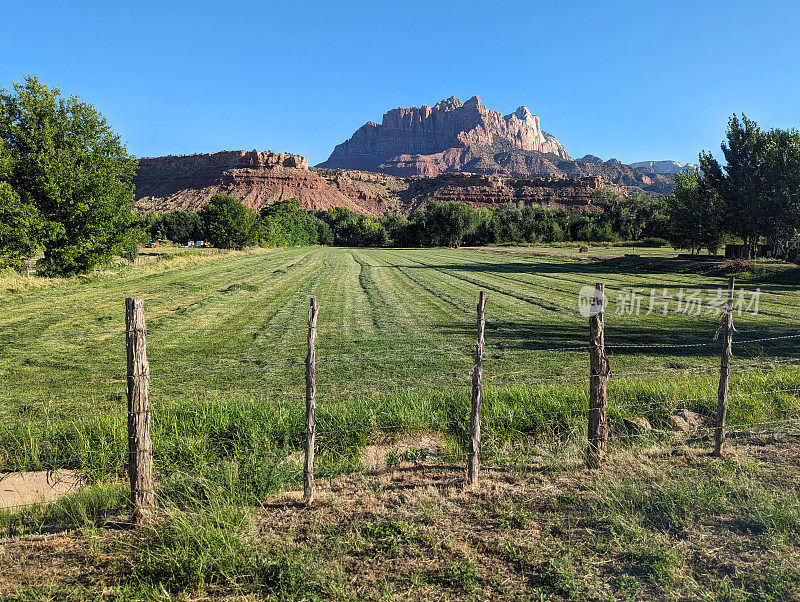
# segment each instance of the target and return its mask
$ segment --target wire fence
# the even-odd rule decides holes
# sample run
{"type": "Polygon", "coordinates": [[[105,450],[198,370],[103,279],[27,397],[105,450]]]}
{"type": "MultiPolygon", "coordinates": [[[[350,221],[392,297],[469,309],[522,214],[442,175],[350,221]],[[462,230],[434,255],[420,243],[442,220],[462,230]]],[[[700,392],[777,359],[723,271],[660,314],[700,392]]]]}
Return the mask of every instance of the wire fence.
{"type": "MultiPolygon", "coordinates": [[[[14,476],[36,471],[76,471],[86,482],[128,474],[132,484],[131,502],[139,512],[153,505],[161,486],[175,473],[206,479],[222,466],[236,466],[241,475],[273,475],[273,486],[304,487],[307,504],[313,501],[314,480],[397,469],[407,465],[419,469],[465,471],[477,479],[480,470],[536,470],[547,456],[542,450],[570,446],[588,458],[598,453],[601,466],[608,449],[643,442],[675,446],[691,441],[720,440],[782,432],[799,427],[796,399],[800,396],[800,356],[760,354],[737,362],[732,373],[742,382],[718,387],[733,348],[798,340],[800,333],[752,335],[739,339],[724,329],[726,317],[732,318],[731,296],[723,317],[722,340],[715,340],[713,332],[695,332],[695,341],[603,341],[603,309],[589,315],[590,335],[586,344],[537,345],[515,348],[496,338],[504,329],[521,327],[518,321],[485,318],[480,311],[475,320],[372,320],[337,323],[291,324],[274,330],[306,335],[307,343],[282,349],[297,359],[244,365],[150,371],[146,358],[148,334],[173,333],[223,336],[238,332],[262,332],[264,327],[220,328],[145,328],[143,310],[136,325],[121,329],[45,334],[41,338],[121,336],[127,340],[129,369],[111,374],[3,381],[0,390],[21,391],[27,396],[38,387],[52,385],[109,386],[128,397],[128,408],[114,407],[11,417],[0,424],[0,510],[8,512],[41,505],[40,500],[4,504],[2,487],[13,488],[14,476]],[[723,365],[682,366],[612,371],[614,350],[674,351],[717,348],[723,365]],[[172,391],[160,397],[160,382],[175,386],[225,374],[235,380],[252,373],[267,375],[272,385],[235,386],[235,397],[218,390],[219,399],[196,397],[182,400],[172,391]],[[460,332],[449,339],[446,333],[420,346],[412,335],[383,350],[374,346],[384,329],[455,327],[460,332]],[[579,373],[541,375],[541,364],[529,364],[532,355],[558,367],[566,354],[598,355],[608,366],[579,373]],[[373,337],[351,338],[344,349],[325,349],[325,333],[363,330],[374,329],[373,337]],[[325,369],[341,370],[352,364],[356,377],[341,378],[325,369]],[[680,384],[686,378],[686,386],[651,387],[653,382],[680,384]],[[368,349],[362,356],[347,351],[362,345],[368,349]],[[392,371],[377,370],[373,376],[368,369],[389,365],[392,371]],[[433,364],[433,373],[418,369],[424,363],[433,364]],[[709,394],[679,395],[704,388],[709,394]]],[[[536,322],[524,324],[526,331],[536,332],[536,322]]],[[[665,329],[664,340],[675,334],[665,329]]]]}

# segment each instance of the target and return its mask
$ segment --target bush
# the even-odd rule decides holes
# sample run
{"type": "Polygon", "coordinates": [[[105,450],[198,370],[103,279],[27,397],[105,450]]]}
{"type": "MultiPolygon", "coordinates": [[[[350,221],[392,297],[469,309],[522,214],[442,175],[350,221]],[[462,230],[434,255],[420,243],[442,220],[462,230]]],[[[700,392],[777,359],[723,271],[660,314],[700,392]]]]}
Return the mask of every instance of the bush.
{"type": "Polygon", "coordinates": [[[656,237],[648,237],[642,241],[636,246],[651,247],[664,247],[669,246],[670,243],[665,239],[656,237]]]}

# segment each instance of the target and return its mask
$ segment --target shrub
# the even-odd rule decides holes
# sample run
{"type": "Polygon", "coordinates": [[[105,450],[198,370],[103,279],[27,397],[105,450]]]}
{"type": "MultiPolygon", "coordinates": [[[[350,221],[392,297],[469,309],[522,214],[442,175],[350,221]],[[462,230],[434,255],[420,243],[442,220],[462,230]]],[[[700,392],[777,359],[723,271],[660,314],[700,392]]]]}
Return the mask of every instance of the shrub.
{"type": "Polygon", "coordinates": [[[664,247],[669,246],[670,243],[665,239],[656,237],[649,237],[640,242],[639,246],[650,247],[664,247]]]}

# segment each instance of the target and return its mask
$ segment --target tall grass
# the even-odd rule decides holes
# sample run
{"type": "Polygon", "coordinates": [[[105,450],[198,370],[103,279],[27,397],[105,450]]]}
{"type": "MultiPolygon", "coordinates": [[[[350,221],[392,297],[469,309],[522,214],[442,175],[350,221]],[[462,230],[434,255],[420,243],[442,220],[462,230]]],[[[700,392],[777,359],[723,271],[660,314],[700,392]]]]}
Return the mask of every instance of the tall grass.
{"type": "MultiPolygon", "coordinates": [[[[245,491],[254,501],[284,488],[299,486],[305,410],[302,401],[277,400],[227,404],[218,398],[214,403],[197,402],[154,414],[152,424],[155,466],[162,480],[174,473],[190,473],[218,482],[233,478],[232,490],[245,491]]],[[[463,456],[468,445],[469,390],[462,389],[398,392],[382,395],[343,397],[319,404],[317,418],[317,469],[322,476],[361,469],[361,453],[367,445],[378,442],[388,445],[407,434],[440,433],[443,447],[438,454],[463,456]]],[[[517,465],[532,460],[521,456],[540,455],[546,446],[580,443],[585,436],[588,401],[588,385],[572,381],[520,386],[486,386],[483,413],[483,453],[489,461],[517,465]]],[[[58,421],[19,421],[0,424],[1,471],[13,471],[67,468],[80,470],[91,484],[124,477],[127,453],[126,414],[120,414],[58,421]]],[[[637,417],[645,417],[655,429],[652,437],[671,430],[669,416],[680,407],[711,417],[716,410],[716,381],[714,375],[693,374],[667,380],[637,377],[611,381],[609,392],[609,416],[611,431],[623,437],[612,445],[627,445],[622,421],[637,417]]],[[[790,368],[735,373],[732,380],[728,422],[733,427],[800,419],[800,373],[790,368]]]]}

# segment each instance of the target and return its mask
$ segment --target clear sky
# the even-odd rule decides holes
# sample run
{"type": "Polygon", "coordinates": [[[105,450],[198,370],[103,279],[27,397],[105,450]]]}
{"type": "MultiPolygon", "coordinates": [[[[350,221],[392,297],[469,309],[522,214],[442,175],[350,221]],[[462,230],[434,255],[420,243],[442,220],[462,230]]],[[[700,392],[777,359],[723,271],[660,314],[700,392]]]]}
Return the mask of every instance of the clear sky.
{"type": "Polygon", "coordinates": [[[0,88],[36,72],[45,83],[90,100],[109,120],[137,157],[250,148],[305,154],[316,164],[367,120],[379,121],[390,108],[434,103],[453,94],[464,100],[477,94],[486,105],[507,114],[523,104],[541,116],[542,127],[558,138],[574,158],[590,153],[606,159],[695,161],[700,148],[717,151],[730,113],[742,111],[765,127],[800,127],[800,2],[685,1],[652,3],[640,1],[542,2],[359,2],[237,1],[147,2],[0,0],[0,88]]]}

